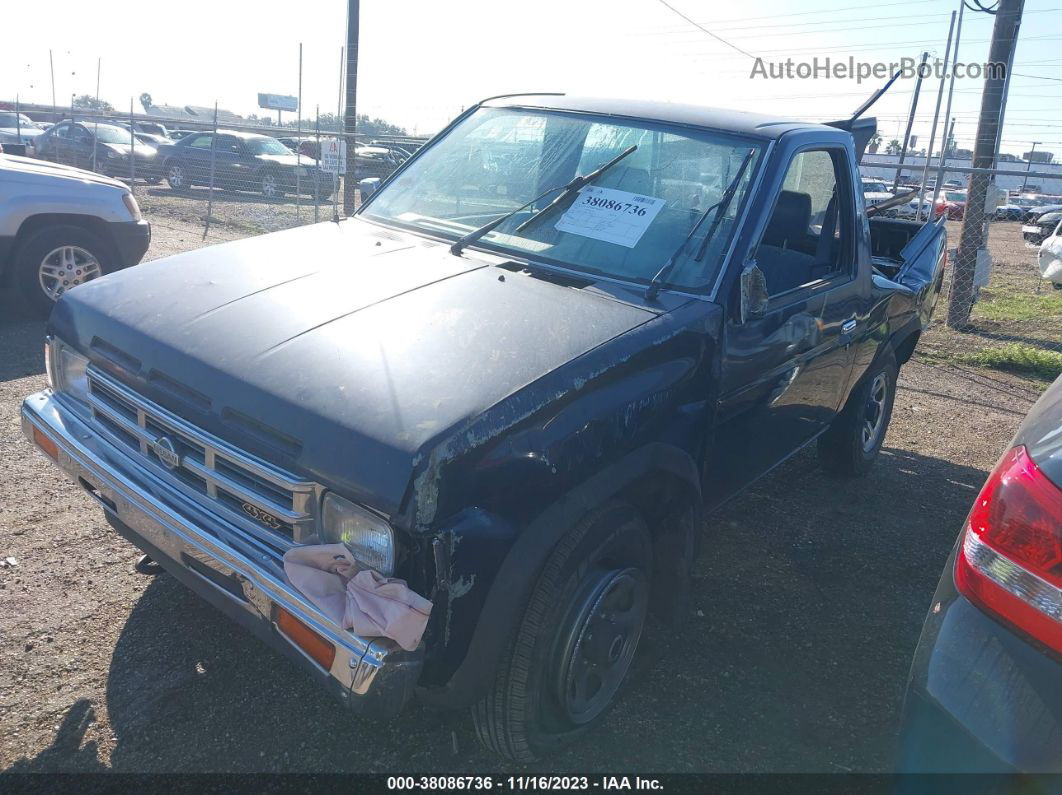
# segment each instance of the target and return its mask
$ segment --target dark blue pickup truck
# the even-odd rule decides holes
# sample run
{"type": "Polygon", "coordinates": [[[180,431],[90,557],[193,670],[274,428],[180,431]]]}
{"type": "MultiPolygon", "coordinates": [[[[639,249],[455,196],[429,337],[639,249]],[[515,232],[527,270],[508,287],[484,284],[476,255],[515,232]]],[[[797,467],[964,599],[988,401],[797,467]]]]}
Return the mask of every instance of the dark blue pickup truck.
{"type": "Polygon", "coordinates": [[[937,300],[946,256],[943,226],[867,217],[857,163],[874,122],[830,126],[671,104],[537,95],[484,100],[459,118],[366,197],[355,217],[201,249],[100,278],[62,297],[49,320],[49,388],[23,403],[24,432],[101,505],[114,528],[217,607],[299,661],[348,704],[375,718],[393,714],[412,698],[447,708],[470,708],[482,742],[504,755],[525,761],[572,740],[598,722],[618,695],[648,616],[681,625],[705,514],[806,445],[816,442],[826,471],[862,475],[877,457],[889,422],[899,367],[909,360],[937,300]],[[384,638],[360,637],[337,626],[285,580],[280,557],[292,546],[317,540],[346,543],[355,558],[383,574],[398,576],[434,604],[424,639],[413,653],[384,638]]]}

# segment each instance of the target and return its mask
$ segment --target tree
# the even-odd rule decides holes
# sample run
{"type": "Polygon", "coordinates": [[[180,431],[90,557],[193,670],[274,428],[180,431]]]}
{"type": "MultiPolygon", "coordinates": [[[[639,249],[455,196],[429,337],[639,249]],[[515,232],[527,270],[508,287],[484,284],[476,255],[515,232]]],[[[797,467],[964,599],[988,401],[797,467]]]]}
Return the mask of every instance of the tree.
{"type": "Polygon", "coordinates": [[[882,142],[882,137],[880,132],[876,132],[870,139],[868,148],[871,154],[876,154],[882,142]]]}
{"type": "Polygon", "coordinates": [[[96,111],[113,111],[114,107],[108,102],[87,94],[83,94],[74,98],[72,103],[74,108],[96,111]]]}
{"type": "Polygon", "coordinates": [[[150,108],[154,105],[153,100],[150,94],[145,92],[140,95],[139,100],[145,112],[150,112],[150,108]]]}
{"type": "Polygon", "coordinates": [[[890,140],[886,147],[886,153],[890,155],[899,155],[902,149],[902,143],[896,138],[890,140]]]}

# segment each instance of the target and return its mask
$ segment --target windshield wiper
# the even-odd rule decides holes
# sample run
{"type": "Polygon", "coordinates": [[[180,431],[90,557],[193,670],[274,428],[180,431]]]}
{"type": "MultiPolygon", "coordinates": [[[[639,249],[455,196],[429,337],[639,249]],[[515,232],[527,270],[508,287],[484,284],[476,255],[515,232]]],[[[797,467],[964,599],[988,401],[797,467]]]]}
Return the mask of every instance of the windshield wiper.
{"type": "Polygon", "coordinates": [[[702,224],[714,209],[716,214],[694,259],[699,263],[703,258],[708,245],[718,228],[736,192],[738,185],[756,150],[751,148],[743,160],[736,174],[729,184],[718,202],[706,208],[685,238],[659,271],[653,277],[645,292],[645,298],[650,301],[657,296],[666,278],[672,271],[679,257],[702,224]]]}
{"type": "Polygon", "coordinates": [[[575,178],[564,187],[563,193],[546,206],[523,222],[516,229],[517,233],[523,231],[534,222],[543,218],[550,214],[570,196],[595,180],[615,165],[638,149],[638,145],[632,145],[611,160],[584,176],[575,178]]]}
{"type": "Polygon", "coordinates": [[[552,193],[559,190],[564,192],[552,202],[519,226],[515,231],[521,231],[533,220],[548,211],[568,196],[594,180],[614,165],[637,149],[637,145],[633,145],[605,164],[584,176],[577,176],[565,185],[553,186],[514,210],[504,214],[458,239],[450,248],[450,252],[456,256],[460,255],[462,250],[470,244],[478,240],[518,213],[552,193]]]}

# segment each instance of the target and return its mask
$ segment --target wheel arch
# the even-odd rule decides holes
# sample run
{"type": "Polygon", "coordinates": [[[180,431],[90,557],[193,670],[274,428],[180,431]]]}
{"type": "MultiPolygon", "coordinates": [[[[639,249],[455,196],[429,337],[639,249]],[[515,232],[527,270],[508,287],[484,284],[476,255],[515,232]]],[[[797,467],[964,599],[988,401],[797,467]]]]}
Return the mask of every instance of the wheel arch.
{"type": "MultiPolygon", "coordinates": [[[[672,624],[681,616],[689,590],[689,572],[696,550],[702,514],[699,470],[690,455],[676,446],[655,442],[632,452],[557,499],[516,534],[486,592],[475,603],[480,605],[470,634],[452,637],[447,629],[436,665],[452,671],[439,685],[420,688],[422,701],[451,709],[470,705],[484,695],[546,560],[561,539],[586,513],[615,498],[629,502],[645,521],[653,538],[654,584],[651,606],[655,614],[672,624]]],[[[458,600],[452,600],[443,608],[449,611],[462,609],[458,600]]],[[[452,547],[461,543],[459,536],[451,541],[452,547]]],[[[474,578],[463,580],[474,585],[474,578]]],[[[452,616],[445,617],[448,627],[452,616]]]]}
{"type": "Polygon", "coordinates": [[[77,226],[98,235],[109,244],[113,246],[114,242],[108,229],[107,222],[94,215],[71,213],[42,213],[29,216],[20,223],[6,256],[0,263],[0,281],[5,285],[9,283],[15,270],[14,265],[25,242],[35,233],[45,228],[59,226],[77,226]]]}
{"type": "Polygon", "coordinates": [[[894,334],[890,342],[890,346],[896,358],[897,365],[901,366],[910,360],[921,337],[922,330],[918,322],[913,322],[894,334]]]}

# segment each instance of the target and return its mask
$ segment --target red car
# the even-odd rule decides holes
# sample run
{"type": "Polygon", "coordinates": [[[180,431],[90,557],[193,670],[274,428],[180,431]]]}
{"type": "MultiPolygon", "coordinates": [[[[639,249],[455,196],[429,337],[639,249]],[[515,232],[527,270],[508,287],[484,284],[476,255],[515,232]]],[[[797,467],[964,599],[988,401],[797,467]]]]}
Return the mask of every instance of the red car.
{"type": "Polygon", "coordinates": [[[958,190],[956,191],[945,191],[942,195],[938,195],[935,202],[935,211],[937,216],[945,215],[950,220],[960,220],[964,217],[967,195],[966,190],[958,190]]]}

